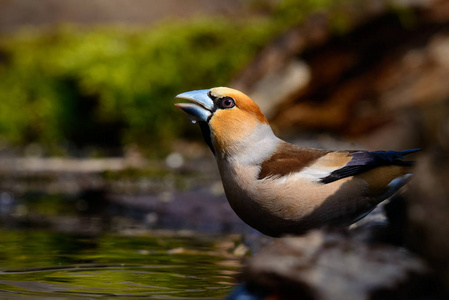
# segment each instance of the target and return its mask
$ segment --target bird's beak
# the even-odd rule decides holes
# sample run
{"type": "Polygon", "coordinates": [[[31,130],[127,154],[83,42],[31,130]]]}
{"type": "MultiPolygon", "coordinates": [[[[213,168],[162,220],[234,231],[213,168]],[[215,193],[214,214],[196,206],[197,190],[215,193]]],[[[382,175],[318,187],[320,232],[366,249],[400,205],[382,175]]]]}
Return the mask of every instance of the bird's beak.
{"type": "Polygon", "coordinates": [[[179,103],[173,104],[177,107],[183,111],[188,115],[190,120],[195,122],[198,121],[202,121],[207,122],[209,118],[212,114],[214,107],[214,103],[212,99],[208,96],[209,89],[205,89],[203,90],[196,90],[179,94],[174,98],[188,100],[194,103],[179,103]]]}

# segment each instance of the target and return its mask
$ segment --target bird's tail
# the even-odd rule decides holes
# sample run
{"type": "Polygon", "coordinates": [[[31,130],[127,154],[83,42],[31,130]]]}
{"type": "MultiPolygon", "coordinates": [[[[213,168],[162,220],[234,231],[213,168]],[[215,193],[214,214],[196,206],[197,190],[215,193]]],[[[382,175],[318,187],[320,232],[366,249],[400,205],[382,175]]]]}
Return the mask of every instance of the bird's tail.
{"type": "Polygon", "coordinates": [[[410,149],[406,150],[398,151],[400,153],[401,157],[401,164],[399,165],[409,166],[413,166],[415,163],[415,161],[406,161],[402,160],[404,155],[405,156],[419,151],[421,151],[420,147],[415,149],[410,149]]]}

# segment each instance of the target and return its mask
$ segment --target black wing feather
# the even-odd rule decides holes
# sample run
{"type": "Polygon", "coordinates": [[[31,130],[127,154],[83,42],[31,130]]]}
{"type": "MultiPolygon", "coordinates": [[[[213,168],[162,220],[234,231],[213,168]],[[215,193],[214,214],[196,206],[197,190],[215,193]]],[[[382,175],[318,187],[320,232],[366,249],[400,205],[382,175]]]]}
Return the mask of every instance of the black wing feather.
{"type": "Polygon", "coordinates": [[[328,183],[347,177],[362,173],[379,166],[392,165],[398,165],[409,166],[414,163],[411,161],[403,161],[403,156],[422,150],[420,149],[408,149],[410,150],[396,151],[358,151],[351,153],[352,159],[343,167],[339,169],[334,171],[329,175],[321,179],[321,183],[328,183]]]}

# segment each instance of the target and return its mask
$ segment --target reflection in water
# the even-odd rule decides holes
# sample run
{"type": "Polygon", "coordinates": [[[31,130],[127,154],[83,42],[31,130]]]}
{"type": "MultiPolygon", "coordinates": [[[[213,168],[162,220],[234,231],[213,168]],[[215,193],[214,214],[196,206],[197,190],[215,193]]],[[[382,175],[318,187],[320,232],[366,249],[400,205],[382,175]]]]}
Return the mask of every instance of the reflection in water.
{"type": "Polygon", "coordinates": [[[184,236],[169,234],[105,234],[97,236],[73,235],[42,231],[0,231],[2,242],[0,246],[0,298],[17,299],[25,297],[32,298],[52,298],[77,299],[88,297],[121,297],[126,298],[149,297],[153,299],[220,298],[227,294],[233,285],[233,279],[239,267],[239,258],[230,252],[237,241],[237,237],[228,235],[218,236],[184,236]]]}

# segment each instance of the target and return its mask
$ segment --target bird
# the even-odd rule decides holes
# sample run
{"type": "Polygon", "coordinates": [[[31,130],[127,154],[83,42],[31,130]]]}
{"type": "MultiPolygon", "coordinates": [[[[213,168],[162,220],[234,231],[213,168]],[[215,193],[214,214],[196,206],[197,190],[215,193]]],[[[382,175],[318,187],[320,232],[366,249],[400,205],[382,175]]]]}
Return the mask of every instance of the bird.
{"type": "Polygon", "coordinates": [[[250,97],[235,89],[224,87],[218,87],[209,89],[195,90],[179,94],[175,98],[189,101],[173,104],[187,114],[192,123],[199,123],[203,137],[215,157],[227,200],[234,211],[246,224],[269,236],[277,237],[290,234],[300,235],[310,230],[325,227],[346,227],[366,216],[380,203],[390,197],[402,187],[409,179],[413,161],[404,160],[404,156],[420,150],[414,149],[399,151],[382,151],[352,150],[344,151],[309,148],[289,143],[276,136],[260,108],[250,97]]]}

